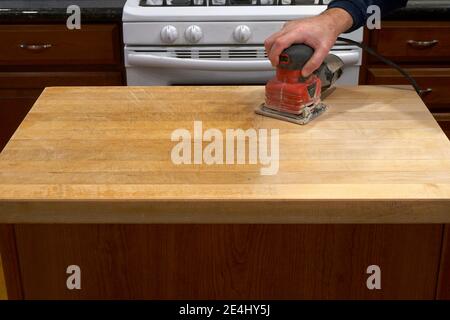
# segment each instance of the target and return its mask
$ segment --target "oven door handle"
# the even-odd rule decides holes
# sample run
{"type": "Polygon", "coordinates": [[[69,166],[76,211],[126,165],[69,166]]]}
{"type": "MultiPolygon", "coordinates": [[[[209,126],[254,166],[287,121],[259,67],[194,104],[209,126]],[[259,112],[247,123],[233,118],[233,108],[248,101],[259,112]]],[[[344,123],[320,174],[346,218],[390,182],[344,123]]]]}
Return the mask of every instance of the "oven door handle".
{"type": "Polygon", "coordinates": [[[343,61],[344,65],[356,65],[360,63],[360,60],[361,56],[359,51],[357,50],[332,50],[330,53],[337,56],[338,57],[343,61]]]}
{"type": "MultiPolygon", "coordinates": [[[[234,61],[190,59],[186,59],[153,55],[146,53],[128,53],[127,58],[127,65],[132,66],[184,69],[211,71],[273,71],[274,69],[269,60],[245,61],[242,60],[234,61]]],[[[344,65],[354,65],[358,63],[360,59],[360,53],[357,51],[339,51],[338,50],[330,52],[339,57],[344,63],[344,65]]]]}
{"type": "Polygon", "coordinates": [[[270,71],[274,70],[269,60],[247,61],[231,61],[191,59],[177,58],[153,55],[145,53],[128,53],[127,60],[128,65],[133,66],[182,69],[187,69],[211,71],[270,71]]]}

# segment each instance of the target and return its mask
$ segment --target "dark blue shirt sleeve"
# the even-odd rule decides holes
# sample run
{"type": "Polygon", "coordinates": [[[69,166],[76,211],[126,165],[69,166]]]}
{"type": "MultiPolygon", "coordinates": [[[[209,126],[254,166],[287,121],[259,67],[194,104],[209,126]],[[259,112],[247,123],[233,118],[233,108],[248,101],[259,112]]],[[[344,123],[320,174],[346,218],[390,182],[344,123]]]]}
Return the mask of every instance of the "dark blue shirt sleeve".
{"type": "Polygon", "coordinates": [[[381,16],[384,16],[396,9],[406,6],[408,0],[333,0],[328,6],[328,8],[341,8],[345,10],[352,16],[353,20],[353,25],[347,32],[353,31],[357,29],[365,24],[370,15],[367,12],[367,8],[372,5],[376,5],[380,7],[381,12],[381,16]]]}

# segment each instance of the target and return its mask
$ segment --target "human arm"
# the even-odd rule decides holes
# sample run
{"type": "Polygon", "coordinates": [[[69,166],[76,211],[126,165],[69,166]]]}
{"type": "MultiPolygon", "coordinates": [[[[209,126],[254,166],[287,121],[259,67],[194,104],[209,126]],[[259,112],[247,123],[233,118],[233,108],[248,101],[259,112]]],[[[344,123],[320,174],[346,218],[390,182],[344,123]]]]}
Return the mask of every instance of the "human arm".
{"type": "Polygon", "coordinates": [[[407,0],[335,0],[329,4],[328,9],[318,16],[305,19],[291,21],[285,24],[281,30],[267,38],[265,42],[265,48],[269,58],[273,66],[277,66],[279,57],[282,51],[295,43],[303,43],[308,45],[314,49],[315,53],[302,70],[304,76],[307,76],[319,67],[336,41],[336,39],[341,33],[350,32],[362,26],[369,16],[366,9],[371,5],[379,5],[383,15],[399,7],[406,5],[407,0]]]}

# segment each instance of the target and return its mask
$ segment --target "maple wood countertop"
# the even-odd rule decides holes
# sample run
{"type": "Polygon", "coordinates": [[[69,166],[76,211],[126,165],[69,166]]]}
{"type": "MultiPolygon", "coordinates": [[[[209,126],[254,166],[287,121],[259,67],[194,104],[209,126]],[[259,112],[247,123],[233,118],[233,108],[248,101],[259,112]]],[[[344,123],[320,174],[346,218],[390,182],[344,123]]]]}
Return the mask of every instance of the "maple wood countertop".
{"type": "Polygon", "coordinates": [[[0,156],[0,223],[397,223],[450,223],[450,143],[416,93],[408,87],[390,87],[374,86],[340,87],[326,101],[330,109],[319,118],[305,126],[270,119],[254,114],[254,108],[263,101],[264,88],[257,86],[227,86],[223,87],[69,87],[47,88],[36,103],[0,156]],[[177,143],[170,140],[173,130],[184,128],[193,133],[194,120],[202,121],[203,131],[213,128],[224,133],[226,129],[279,129],[279,169],[276,175],[261,175],[262,164],[173,164],[170,152],[177,143]]]}

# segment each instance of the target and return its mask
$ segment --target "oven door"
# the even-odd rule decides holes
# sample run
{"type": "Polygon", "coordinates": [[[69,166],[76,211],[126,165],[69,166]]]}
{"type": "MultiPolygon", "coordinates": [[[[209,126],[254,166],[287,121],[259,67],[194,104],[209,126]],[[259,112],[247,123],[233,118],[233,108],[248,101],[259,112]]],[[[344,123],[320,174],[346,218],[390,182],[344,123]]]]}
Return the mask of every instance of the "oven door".
{"type": "MultiPolygon", "coordinates": [[[[127,79],[128,85],[208,85],[231,84],[237,85],[246,84],[264,84],[275,75],[275,70],[271,65],[262,46],[246,47],[155,47],[126,47],[125,52],[127,79]]],[[[359,67],[361,63],[361,52],[359,48],[351,46],[341,45],[333,48],[331,52],[341,58],[345,64],[343,76],[338,83],[342,84],[357,85],[359,75],[359,67]]]]}

